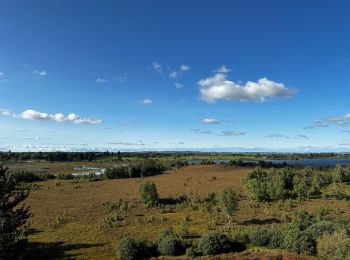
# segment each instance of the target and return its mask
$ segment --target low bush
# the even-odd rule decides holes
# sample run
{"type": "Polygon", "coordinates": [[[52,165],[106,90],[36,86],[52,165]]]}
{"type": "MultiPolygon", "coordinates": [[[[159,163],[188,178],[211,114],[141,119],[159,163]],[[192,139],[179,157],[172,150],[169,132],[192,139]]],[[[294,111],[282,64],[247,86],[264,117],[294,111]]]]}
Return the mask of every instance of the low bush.
{"type": "Polygon", "coordinates": [[[193,247],[190,247],[186,249],[186,254],[184,254],[188,257],[195,257],[196,256],[195,251],[193,247]]]}
{"type": "Polygon", "coordinates": [[[254,230],[251,231],[248,236],[251,243],[258,246],[265,246],[273,248],[281,248],[284,242],[284,231],[281,229],[275,226],[269,226],[265,227],[259,227],[254,230]]]}
{"type": "Polygon", "coordinates": [[[167,236],[163,239],[158,242],[158,250],[161,255],[174,256],[179,255],[181,254],[183,250],[183,246],[181,240],[180,240],[173,235],[168,235],[170,236],[167,236]]]}
{"type": "Polygon", "coordinates": [[[318,256],[319,256],[323,259],[329,259],[338,260],[349,259],[350,253],[350,239],[346,232],[344,231],[339,231],[341,232],[336,232],[332,235],[326,234],[319,238],[317,242],[317,248],[318,256]]]}
{"type": "Polygon", "coordinates": [[[145,257],[146,247],[145,242],[139,238],[127,237],[122,238],[117,244],[116,251],[116,255],[122,260],[127,260],[142,259],[145,257]]]}
{"type": "Polygon", "coordinates": [[[284,234],[283,248],[287,249],[289,251],[294,252],[299,254],[314,255],[316,251],[315,244],[315,242],[312,237],[310,237],[307,233],[307,232],[299,230],[300,229],[288,229],[284,234]]]}
{"type": "Polygon", "coordinates": [[[147,182],[145,183],[141,183],[139,186],[139,193],[141,201],[149,206],[155,206],[159,198],[157,190],[155,183],[151,182],[147,182]]]}
{"type": "Polygon", "coordinates": [[[231,242],[229,238],[228,238],[226,234],[219,232],[214,232],[210,233],[207,233],[202,236],[199,242],[198,247],[200,251],[203,255],[209,255],[221,253],[226,252],[231,248],[231,242]]]}

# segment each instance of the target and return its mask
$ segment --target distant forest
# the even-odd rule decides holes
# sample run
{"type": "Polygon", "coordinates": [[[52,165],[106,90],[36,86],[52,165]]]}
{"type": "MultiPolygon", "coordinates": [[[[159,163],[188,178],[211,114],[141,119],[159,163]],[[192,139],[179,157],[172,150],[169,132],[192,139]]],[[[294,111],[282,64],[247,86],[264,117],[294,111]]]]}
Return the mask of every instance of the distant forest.
{"type": "Polygon", "coordinates": [[[153,152],[149,151],[145,152],[108,152],[110,151],[102,152],[27,152],[16,152],[8,151],[6,152],[0,152],[0,161],[11,161],[32,160],[55,161],[91,161],[108,157],[114,157],[118,160],[122,160],[122,158],[137,158],[142,159],[167,158],[176,159],[174,158],[189,159],[202,159],[204,158],[210,160],[235,160],[239,159],[252,160],[286,159],[301,159],[324,158],[350,158],[350,153],[225,153],[203,152],[153,152]]]}

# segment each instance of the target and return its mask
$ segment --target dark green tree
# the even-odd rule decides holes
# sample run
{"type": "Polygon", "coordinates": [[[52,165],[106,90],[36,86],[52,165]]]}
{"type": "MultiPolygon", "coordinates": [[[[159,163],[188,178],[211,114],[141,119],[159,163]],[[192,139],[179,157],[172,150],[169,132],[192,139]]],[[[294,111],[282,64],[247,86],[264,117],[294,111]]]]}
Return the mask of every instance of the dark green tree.
{"type": "Polygon", "coordinates": [[[27,198],[29,190],[15,179],[7,169],[0,166],[0,259],[12,259],[17,258],[20,251],[21,251],[19,247],[24,240],[24,229],[23,227],[30,215],[29,212],[29,208],[25,206],[22,202],[27,198]]]}

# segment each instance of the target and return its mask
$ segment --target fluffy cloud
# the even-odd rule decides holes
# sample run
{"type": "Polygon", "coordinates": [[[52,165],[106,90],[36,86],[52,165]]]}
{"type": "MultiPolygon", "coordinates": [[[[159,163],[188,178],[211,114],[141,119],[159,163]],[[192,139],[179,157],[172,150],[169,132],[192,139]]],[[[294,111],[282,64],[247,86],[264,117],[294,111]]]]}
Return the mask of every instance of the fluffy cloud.
{"type": "Polygon", "coordinates": [[[68,121],[73,122],[79,124],[99,124],[103,122],[99,119],[97,119],[83,118],[76,114],[72,113],[67,116],[67,117],[62,114],[63,113],[58,113],[53,115],[46,113],[39,112],[34,110],[25,110],[17,117],[28,120],[48,121],[52,121],[61,122],[68,121]]]}
{"type": "Polygon", "coordinates": [[[97,78],[96,81],[96,83],[103,84],[103,83],[107,83],[108,81],[108,79],[102,78],[97,78]]]}
{"type": "Polygon", "coordinates": [[[175,83],[174,84],[174,85],[176,89],[180,89],[183,88],[183,84],[177,82],[175,83]]]}
{"type": "Polygon", "coordinates": [[[41,70],[35,70],[31,72],[34,73],[32,74],[43,77],[47,75],[48,73],[44,70],[39,71],[41,70]]]}
{"type": "Polygon", "coordinates": [[[188,65],[181,65],[179,69],[181,70],[179,71],[184,71],[185,72],[190,70],[192,68],[188,65]]]}
{"type": "Polygon", "coordinates": [[[5,79],[5,73],[4,72],[0,72],[0,83],[4,83],[8,81],[5,79]]]}
{"type": "Polygon", "coordinates": [[[226,67],[224,66],[226,65],[222,65],[222,66],[215,70],[213,71],[217,73],[225,74],[231,71],[232,70],[226,67]]]}
{"type": "Polygon", "coordinates": [[[169,77],[172,78],[176,79],[178,77],[178,73],[176,71],[172,71],[169,73],[169,77]]]}
{"type": "Polygon", "coordinates": [[[152,68],[157,72],[161,74],[162,74],[162,67],[159,63],[155,62],[152,63],[152,68]]]}
{"type": "Polygon", "coordinates": [[[215,124],[219,124],[219,121],[217,119],[211,118],[206,118],[201,121],[203,125],[204,124],[211,125],[215,124]]]}
{"type": "Polygon", "coordinates": [[[279,98],[290,97],[294,95],[296,91],[292,89],[286,88],[283,83],[277,83],[266,78],[262,78],[255,82],[248,81],[245,85],[242,85],[226,79],[227,75],[222,73],[218,73],[213,76],[205,79],[203,79],[198,82],[200,89],[200,98],[208,103],[212,103],[220,99],[229,100],[250,101],[254,101],[263,102],[271,98],[279,98]]]}
{"type": "Polygon", "coordinates": [[[5,109],[0,109],[0,115],[8,117],[16,117],[16,115],[9,111],[5,109]]]}
{"type": "Polygon", "coordinates": [[[153,101],[150,99],[144,99],[140,102],[145,105],[149,105],[153,104],[153,101]]]}

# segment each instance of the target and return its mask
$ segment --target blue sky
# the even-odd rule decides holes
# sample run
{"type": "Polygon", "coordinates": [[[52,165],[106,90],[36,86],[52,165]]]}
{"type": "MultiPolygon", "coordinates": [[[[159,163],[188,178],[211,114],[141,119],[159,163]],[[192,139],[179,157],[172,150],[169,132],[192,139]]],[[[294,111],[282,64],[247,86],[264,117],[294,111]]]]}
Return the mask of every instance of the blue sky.
{"type": "Polygon", "coordinates": [[[0,21],[0,150],[153,150],[171,150],[262,151],[350,151],[350,110],[349,106],[350,86],[350,21],[348,1],[121,1],[15,1],[1,1],[0,21]]]}

